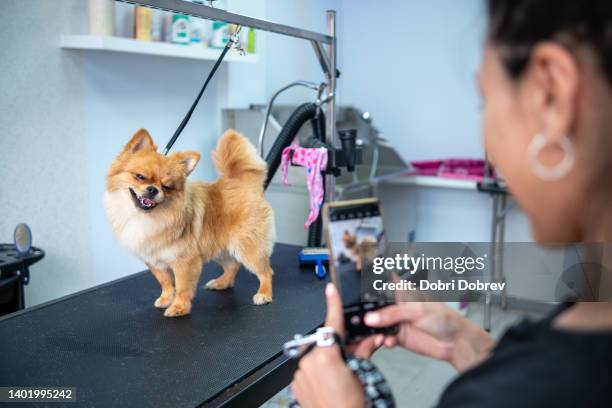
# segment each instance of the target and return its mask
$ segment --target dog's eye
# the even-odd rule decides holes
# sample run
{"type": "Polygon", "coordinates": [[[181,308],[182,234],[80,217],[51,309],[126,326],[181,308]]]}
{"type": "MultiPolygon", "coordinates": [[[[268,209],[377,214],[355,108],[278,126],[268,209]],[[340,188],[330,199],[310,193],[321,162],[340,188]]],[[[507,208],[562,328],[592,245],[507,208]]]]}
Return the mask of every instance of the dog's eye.
{"type": "Polygon", "coordinates": [[[162,184],[162,189],[166,191],[168,191],[172,190],[172,187],[171,186],[163,185],[162,184]]]}
{"type": "Polygon", "coordinates": [[[136,179],[141,180],[141,181],[145,179],[145,177],[141,174],[135,174],[136,179]]]}

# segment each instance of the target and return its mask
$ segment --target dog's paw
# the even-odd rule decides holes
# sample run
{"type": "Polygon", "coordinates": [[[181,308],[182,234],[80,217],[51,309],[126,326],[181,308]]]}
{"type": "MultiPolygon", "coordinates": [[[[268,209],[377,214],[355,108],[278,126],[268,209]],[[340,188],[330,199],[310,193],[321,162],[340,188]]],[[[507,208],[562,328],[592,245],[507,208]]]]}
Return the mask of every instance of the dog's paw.
{"type": "Polygon", "coordinates": [[[166,308],[171,305],[171,304],[173,300],[173,296],[169,295],[163,295],[156,299],[153,305],[157,308],[166,308]]]}
{"type": "Polygon", "coordinates": [[[207,282],[206,284],[206,288],[212,290],[223,290],[229,288],[233,286],[230,282],[225,282],[217,278],[218,279],[213,279],[207,282]]]}
{"type": "Polygon", "coordinates": [[[271,294],[257,293],[253,296],[253,303],[256,305],[261,305],[266,304],[272,302],[272,298],[271,294]]]}
{"type": "Polygon", "coordinates": [[[165,310],[164,315],[164,316],[169,317],[177,317],[186,315],[190,313],[191,309],[191,305],[183,303],[174,302],[165,310]]]}

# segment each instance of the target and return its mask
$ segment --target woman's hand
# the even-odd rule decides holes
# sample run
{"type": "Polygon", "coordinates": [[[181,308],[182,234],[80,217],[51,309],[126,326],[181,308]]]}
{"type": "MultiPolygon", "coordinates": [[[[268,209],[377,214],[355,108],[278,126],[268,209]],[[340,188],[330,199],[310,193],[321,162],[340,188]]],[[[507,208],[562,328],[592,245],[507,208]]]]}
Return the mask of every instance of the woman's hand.
{"type": "Polygon", "coordinates": [[[392,347],[399,345],[413,352],[450,362],[460,373],[486,359],[495,342],[485,331],[456,312],[444,303],[436,302],[405,302],[386,307],[366,315],[364,319],[366,324],[372,327],[386,327],[399,324],[399,331],[396,335],[386,336],[384,342],[386,347],[392,347]]]}
{"type": "Polygon", "coordinates": [[[383,334],[379,334],[366,337],[354,343],[350,344],[345,347],[346,351],[351,355],[365,359],[370,359],[374,352],[383,345],[385,338],[383,334]]]}
{"type": "MultiPolygon", "coordinates": [[[[338,407],[357,407],[361,408],[367,406],[363,387],[353,373],[345,364],[338,345],[326,347],[317,347],[301,358],[298,369],[294,375],[291,385],[292,391],[300,405],[305,408],[315,407],[319,408],[338,407]]],[[[330,283],[326,286],[327,310],[326,325],[332,327],[341,335],[344,331],[344,320],[342,304],[339,294],[334,285],[330,283]]],[[[371,343],[364,343],[359,350],[360,353],[370,352],[371,343]]]]}

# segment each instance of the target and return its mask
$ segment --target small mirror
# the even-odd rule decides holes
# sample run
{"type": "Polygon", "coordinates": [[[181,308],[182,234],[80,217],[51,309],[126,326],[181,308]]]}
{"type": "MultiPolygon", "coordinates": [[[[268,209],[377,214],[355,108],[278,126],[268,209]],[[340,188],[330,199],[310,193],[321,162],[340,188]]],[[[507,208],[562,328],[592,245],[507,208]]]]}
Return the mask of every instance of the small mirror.
{"type": "Polygon", "coordinates": [[[21,223],[16,226],[14,233],[14,241],[17,253],[22,256],[26,255],[30,252],[32,244],[32,236],[31,231],[28,225],[24,223],[21,223]]]}

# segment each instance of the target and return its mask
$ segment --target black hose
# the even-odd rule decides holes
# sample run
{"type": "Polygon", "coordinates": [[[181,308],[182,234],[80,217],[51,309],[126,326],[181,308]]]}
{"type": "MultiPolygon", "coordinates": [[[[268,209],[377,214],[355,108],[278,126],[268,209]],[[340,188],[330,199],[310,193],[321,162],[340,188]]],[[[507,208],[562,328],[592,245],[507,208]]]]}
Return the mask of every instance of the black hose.
{"type": "MultiPolygon", "coordinates": [[[[310,121],[313,132],[313,146],[307,147],[321,147],[325,146],[325,116],[322,111],[317,112],[318,108],[316,104],[312,103],[304,103],[297,108],[289,117],[266,157],[266,162],[268,166],[268,171],[267,178],[264,184],[264,190],[269,185],[280,165],[284,148],[290,145],[302,127],[306,122],[310,121]]],[[[320,215],[309,227],[308,234],[308,247],[320,247],[322,239],[322,219],[320,215]]]]}
{"type": "Polygon", "coordinates": [[[321,143],[325,143],[326,139],[326,130],[325,128],[326,124],[325,115],[322,110],[319,110],[318,115],[315,115],[315,118],[311,119],[311,125],[313,133],[313,137],[320,141],[321,143]]]}
{"type": "Polygon", "coordinates": [[[307,121],[315,118],[318,109],[316,103],[304,103],[297,108],[289,117],[279,135],[272,146],[266,157],[266,161],[268,168],[267,178],[264,184],[264,190],[268,187],[277,170],[280,165],[284,148],[290,145],[301,128],[307,121]]]}
{"type": "Polygon", "coordinates": [[[307,247],[320,247],[322,243],[322,216],[320,212],[319,215],[315,220],[310,226],[308,231],[307,242],[307,247]]]}

